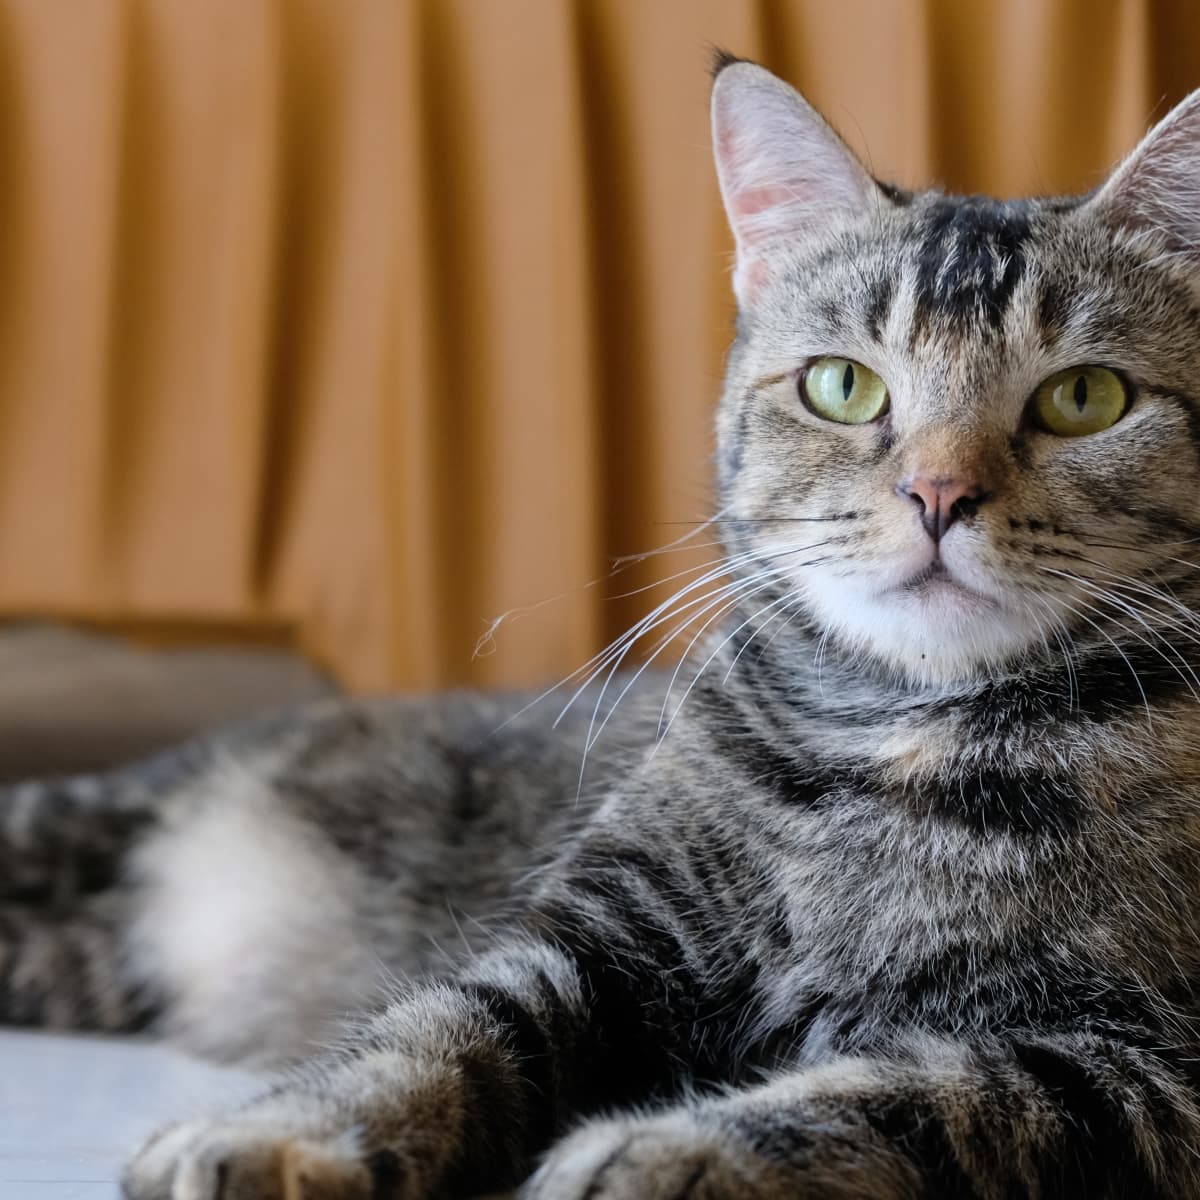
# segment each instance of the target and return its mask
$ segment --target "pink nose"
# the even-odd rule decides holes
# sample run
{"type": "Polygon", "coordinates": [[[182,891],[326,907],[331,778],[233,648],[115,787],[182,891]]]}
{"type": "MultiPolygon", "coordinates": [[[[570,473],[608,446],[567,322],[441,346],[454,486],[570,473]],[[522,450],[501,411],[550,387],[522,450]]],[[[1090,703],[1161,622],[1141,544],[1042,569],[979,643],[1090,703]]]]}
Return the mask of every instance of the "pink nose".
{"type": "Polygon", "coordinates": [[[938,542],[957,519],[974,515],[979,506],[988,498],[982,487],[976,482],[967,478],[934,476],[918,472],[898,484],[896,490],[899,495],[906,496],[917,506],[923,527],[934,541],[938,542]]]}

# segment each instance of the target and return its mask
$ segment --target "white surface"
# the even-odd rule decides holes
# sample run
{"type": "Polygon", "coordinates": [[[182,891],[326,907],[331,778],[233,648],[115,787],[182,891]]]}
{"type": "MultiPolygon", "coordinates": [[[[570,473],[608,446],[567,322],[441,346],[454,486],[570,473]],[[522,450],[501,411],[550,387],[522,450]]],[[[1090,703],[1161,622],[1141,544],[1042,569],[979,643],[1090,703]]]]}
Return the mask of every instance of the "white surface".
{"type": "Polygon", "coordinates": [[[263,1086],[250,1075],[209,1065],[149,1042],[0,1031],[0,1200],[117,1200],[119,1170],[143,1137],[174,1118],[220,1109],[263,1086]]]}

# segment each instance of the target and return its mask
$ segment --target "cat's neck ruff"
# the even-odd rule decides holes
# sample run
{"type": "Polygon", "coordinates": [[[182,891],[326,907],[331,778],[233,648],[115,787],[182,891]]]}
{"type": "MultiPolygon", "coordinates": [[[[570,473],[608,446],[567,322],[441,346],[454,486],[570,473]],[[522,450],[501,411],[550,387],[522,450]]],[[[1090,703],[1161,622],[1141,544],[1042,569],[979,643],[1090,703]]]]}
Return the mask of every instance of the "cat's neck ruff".
{"type": "Polygon", "coordinates": [[[916,682],[878,657],[847,646],[804,615],[795,615],[785,627],[758,637],[760,621],[749,620],[762,604],[749,611],[736,612],[703,652],[706,703],[742,715],[774,753],[800,766],[816,763],[833,777],[848,771],[908,784],[936,777],[977,778],[981,773],[999,772],[1012,777],[1058,771],[1096,778],[1095,796],[1176,774],[1180,755],[1191,760],[1199,746],[1200,706],[1194,680],[1200,661],[1175,660],[1158,652],[1151,639],[1128,636],[1124,643],[1097,636],[1065,649],[1052,641],[1014,659],[954,680],[916,682]]]}

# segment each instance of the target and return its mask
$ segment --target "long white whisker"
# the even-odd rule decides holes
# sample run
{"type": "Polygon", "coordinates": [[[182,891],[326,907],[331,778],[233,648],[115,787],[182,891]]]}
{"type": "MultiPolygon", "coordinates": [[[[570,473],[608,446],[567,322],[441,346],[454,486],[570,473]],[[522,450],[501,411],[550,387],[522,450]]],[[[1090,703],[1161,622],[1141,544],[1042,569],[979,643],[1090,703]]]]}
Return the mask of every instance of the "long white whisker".
{"type": "MultiPolygon", "coordinates": [[[[1133,605],[1081,576],[1051,568],[1042,567],[1042,571],[1069,579],[1087,590],[1090,595],[1113,606],[1130,617],[1144,628],[1151,637],[1146,637],[1131,629],[1132,635],[1155,652],[1178,674],[1195,699],[1199,698],[1196,689],[1200,687],[1200,682],[1191,666],[1179,651],[1154,630],[1133,605]],[[1187,674],[1160,649],[1156,642],[1160,642],[1167,647],[1183,666],[1187,674]]],[[[1089,606],[1091,610],[1103,615],[1099,609],[1089,606]]]]}
{"type": "MultiPolygon", "coordinates": [[[[657,738],[664,736],[663,723],[668,705],[682,666],[687,661],[693,647],[712,622],[710,618],[694,635],[677,663],[667,687],[659,717],[657,738]]],[[[801,568],[815,565],[826,560],[828,556],[823,556],[810,562],[789,565],[784,574],[801,568]]],[[[829,544],[829,540],[822,542],[814,543],[804,548],[805,552],[821,548],[829,544]]],[[[723,611],[716,616],[723,615],[723,611]]]]}
{"type": "MultiPolygon", "coordinates": [[[[1101,562],[1082,556],[1072,555],[1097,568],[1112,581],[1111,586],[1120,588],[1124,591],[1135,591],[1167,605],[1176,612],[1184,623],[1200,629],[1200,617],[1168,591],[1150,586],[1114,571],[1101,562]]],[[[1200,638],[1192,634],[1184,634],[1191,640],[1200,642],[1200,638]]],[[[1183,632],[1184,627],[1175,622],[1172,626],[1183,632]]]]}
{"type": "MultiPolygon", "coordinates": [[[[675,708],[665,727],[661,727],[661,713],[660,716],[660,730],[657,740],[659,744],[664,740],[691,693],[709,666],[725,646],[743,629],[772,607],[788,596],[777,599],[759,610],[743,621],[727,634],[716,646],[697,671],[675,708]]],[[[671,693],[668,688],[668,698],[671,693]]],[[[664,711],[666,704],[664,700],[664,711]]]]}
{"type": "MultiPolygon", "coordinates": [[[[762,623],[738,650],[725,674],[722,681],[723,685],[728,682],[738,662],[746,651],[767,627],[799,602],[800,598],[796,596],[794,592],[788,591],[770,604],[759,610],[759,614],[774,608],[779,610],[762,623]]],[[[776,635],[772,636],[760,651],[759,658],[755,661],[761,661],[762,649],[769,645],[776,635]]]]}
{"type": "MultiPolygon", "coordinates": [[[[691,621],[717,608],[716,618],[736,605],[750,586],[752,580],[737,582],[718,589],[704,598],[707,602],[698,612],[690,614],[679,622],[625,684],[598,725],[597,721],[608,687],[634,643],[629,644],[613,664],[602,686],[591,715],[580,766],[579,785],[581,790],[588,756],[623,699],[660,654],[669,646],[676,635],[691,621]]],[[[676,612],[668,619],[674,619],[676,612]]]]}
{"type": "MultiPolygon", "coordinates": [[[[1079,701],[1078,683],[1074,660],[1075,654],[1069,630],[1059,614],[1055,612],[1051,603],[1047,598],[1037,593],[1026,596],[1026,601],[1031,600],[1038,602],[1051,623],[1049,632],[1062,652],[1063,663],[1067,673],[1068,693],[1068,710],[1075,710],[1079,701]]],[[[1042,636],[1049,656],[1049,646],[1043,630],[1042,636]]]]}
{"type": "MultiPolygon", "coordinates": [[[[751,591],[738,594],[700,627],[693,635],[684,653],[676,665],[668,684],[659,716],[656,740],[660,742],[665,733],[663,726],[671,696],[683,665],[689,660],[691,651],[707,630],[714,622],[743,601],[759,594],[787,575],[788,571],[778,571],[751,591]]],[[[671,721],[667,721],[668,728],[671,721]]]]}
{"type": "MultiPolygon", "coordinates": [[[[585,590],[594,586],[633,565],[642,562],[660,552],[674,551],[711,526],[725,515],[727,508],[722,508],[687,532],[658,549],[616,560],[606,576],[593,580],[585,586],[585,590]]],[[[498,725],[491,733],[498,733],[538,704],[547,697],[570,683],[584,673],[609,651],[607,646],[587,661],[541,692],[498,725]]],[[[491,622],[489,629],[477,643],[477,647],[498,628],[508,614],[503,615],[491,622]]],[[[732,556],[722,555],[717,559],[701,565],[693,569],[724,563],[727,571],[732,556]]],[[[720,540],[703,544],[704,546],[721,545],[720,540]]],[[[688,572],[682,572],[668,578],[672,579],[688,572]]]]}
{"type": "Polygon", "coordinates": [[[765,580],[770,583],[796,567],[779,567],[757,572],[746,579],[736,579],[684,604],[677,602],[698,587],[728,573],[729,569],[751,559],[775,558],[808,552],[828,544],[827,539],[821,542],[750,551],[727,560],[721,569],[712,571],[681,589],[614,643],[601,662],[572,696],[556,720],[560,720],[583,691],[607,668],[607,674],[592,710],[581,763],[579,786],[581,790],[588,755],[622,700],[644,672],[672,640],[674,633],[663,642],[624,686],[597,727],[597,722],[608,688],[624,660],[637,642],[650,631],[676,619],[682,612],[688,612],[687,618],[676,626],[675,633],[689,622],[718,607],[717,616],[736,604],[744,594],[757,594],[749,590],[765,580]],[[734,599],[721,608],[731,595],[734,599]],[[698,605],[698,611],[688,613],[698,605]]]}
{"type": "MultiPolygon", "coordinates": [[[[1116,641],[1096,622],[1092,620],[1072,604],[1060,597],[1056,597],[1058,603],[1066,607],[1078,617],[1091,626],[1110,644],[1125,663],[1141,695],[1147,717],[1148,725],[1152,726],[1153,720],[1149,702],[1136,670],[1127,656],[1116,641]]],[[[1097,609],[1081,600],[1081,604],[1090,611],[1100,613],[1097,609]]]]}
{"type": "MultiPolygon", "coordinates": [[[[630,565],[636,565],[658,555],[675,551],[682,548],[692,548],[687,546],[691,539],[720,520],[728,511],[727,505],[685,533],[660,547],[647,551],[617,557],[612,564],[614,569],[621,569],[630,565]]],[[[705,543],[706,545],[721,544],[718,542],[705,543]]]]}
{"type": "Polygon", "coordinates": [[[729,574],[730,570],[756,557],[755,552],[747,551],[742,554],[718,560],[705,574],[682,587],[644,616],[601,651],[595,655],[552,690],[586,673],[586,677],[564,706],[555,721],[556,725],[582,693],[617,655],[623,656],[629,647],[664,620],[671,620],[681,609],[671,612],[673,606],[694,591],[729,574]]]}
{"type": "MultiPolygon", "coordinates": [[[[624,686],[606,715],[604,721],[596,732],[597,737],[620,702],[652,662],[670,645],[673,638],[693,621],[716,609],[716,613],[705,622],[702,629],[738,603],[744,595],[753,594],[752,587],[762,576],[756,575],[747,580],[738,580],[719,588],[702,598],[705,602],[699,610],[688,614],[685,620],[679,622],[624,686]]],[[[610,671],[604,688],[612,679],[628,651],[632,648],[632,643],[610,671]]],[[[786,574],[784,568],[771,572],[769,582],[786,574]]],[[[595,704],[597,713],[602,703],[604,693],[603,689],[595,704]]],[[[589,729],[588,750],[596,740],[589,729]]],[[[664,619],[673,620],[683,610],[677,610],[664,619]]],[[[687,608],[693,607],[696,602],[692,602],[687,608]]]]}

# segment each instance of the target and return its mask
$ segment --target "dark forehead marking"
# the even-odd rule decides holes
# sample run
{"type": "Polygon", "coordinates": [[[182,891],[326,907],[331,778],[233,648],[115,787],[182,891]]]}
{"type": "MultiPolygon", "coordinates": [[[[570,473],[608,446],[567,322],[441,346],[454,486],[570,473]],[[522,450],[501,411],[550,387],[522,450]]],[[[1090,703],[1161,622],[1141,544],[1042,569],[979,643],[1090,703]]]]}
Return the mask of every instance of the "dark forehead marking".
{"type": "Polygon", "coordinates": [[[846,326],[846,316],[844,306],[839,300],[831,298],[825,298],[818,303],[817,310],[830,336],[836,336],[845,332],[846,326]]]}
{"type": "Polygon", "coordinates": [[[1038,321],[1039,329],[1044,345],[1062,334],[1074,307],[1072,290],[1062,282],[1052,279],[1044,283],[1039,296],[1038,309],[1038,321]]]}
{"type": "Polygon", "coordinates": [[[875,341],[880,341],[883,326],[886,322],[891,306],[894,294],[895,281],[893,275],[885,273],[875,281],[868,294],[864,315],[864,319],[868,332],[875,341]]]}
{"type": "Polygon", "coordinates": [[[1030,232],[1031,205],[1026,201],[999,202],[985,197],[944,197],[931,203],[916,225],[916,287],[913,335],[914,339],[936,323],[961,331],[975,324],[994,330],[1000,326],[1014,291],[1026,268],[1025,248],[1030,232]]]}

